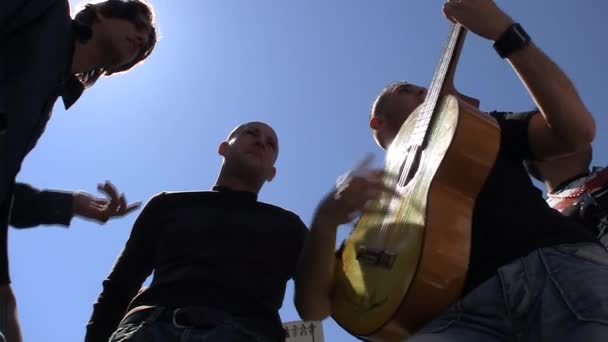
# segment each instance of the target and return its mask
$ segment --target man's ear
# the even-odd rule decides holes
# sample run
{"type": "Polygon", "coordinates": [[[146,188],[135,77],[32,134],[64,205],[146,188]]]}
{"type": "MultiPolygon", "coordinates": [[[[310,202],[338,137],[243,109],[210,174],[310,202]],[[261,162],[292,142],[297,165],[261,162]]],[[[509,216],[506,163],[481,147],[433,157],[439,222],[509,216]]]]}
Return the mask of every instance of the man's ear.
{"type": "Polygon", "coordinates": [[[266,181],[271,182],[274,178],[276,175],[276,167],[273,166],[269,171],[267,175],[266,176],[266,181]]]}
{"type": "Polygon", "coordinates": [[[227,141],[223,141],[218,147],[218,154],[224,157],[226,156],[226,153],[230,145],[227,141]]]}
{"type": "Polygon", "coordinates": [[[374,130],[378,130],[382,125],[383,124],[382,119],[379,118],[375,116],[370,119],[369,124],[370,128],[374,130]]]}

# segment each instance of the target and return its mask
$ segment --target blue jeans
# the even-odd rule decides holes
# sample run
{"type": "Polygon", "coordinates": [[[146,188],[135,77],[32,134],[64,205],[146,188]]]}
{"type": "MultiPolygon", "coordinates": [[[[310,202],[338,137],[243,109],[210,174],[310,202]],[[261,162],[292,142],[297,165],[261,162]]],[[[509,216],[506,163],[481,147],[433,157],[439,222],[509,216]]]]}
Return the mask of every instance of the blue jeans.
{"type": "Polygon", "coordinates": [[[136,322],[119,325],[118,329],[110,337],[109,342],[225,342],[277,342],[277,340],[262,335],[247,329],[234,321],[228,321],[213,328],[206,329],[186,328],[176,326],[171,322],[153,319],[140,322],[136,322]]]}
{"type": "Polygon", "coordinates": [[[528,255],[498,269],[497,275],[485,282],[465,296],[445,312],[407,340],[409,342],[440,342],[463,341],[496,342],[500,341],[593,342],[608,342],[608,251],[598,244],[580,244],[564,245],[536,250],[528,255]]]}

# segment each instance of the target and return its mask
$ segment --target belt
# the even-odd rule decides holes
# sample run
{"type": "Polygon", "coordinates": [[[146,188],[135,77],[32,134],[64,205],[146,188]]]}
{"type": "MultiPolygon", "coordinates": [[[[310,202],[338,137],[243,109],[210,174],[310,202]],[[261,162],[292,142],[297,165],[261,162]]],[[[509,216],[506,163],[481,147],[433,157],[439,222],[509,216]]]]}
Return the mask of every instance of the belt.
{"type": "Polygon", "coordinates": [[[145,321],[150,323],[156,321],[170,322],[177,328],[212,328],[231,320],[231,316],[224,312],[212,308],[193,306],[194,307],[171,308],[158,306],[156,307],[151,307],[136,311],[127,315],[121,322],[120,325],[140,323],[145,321]]]}

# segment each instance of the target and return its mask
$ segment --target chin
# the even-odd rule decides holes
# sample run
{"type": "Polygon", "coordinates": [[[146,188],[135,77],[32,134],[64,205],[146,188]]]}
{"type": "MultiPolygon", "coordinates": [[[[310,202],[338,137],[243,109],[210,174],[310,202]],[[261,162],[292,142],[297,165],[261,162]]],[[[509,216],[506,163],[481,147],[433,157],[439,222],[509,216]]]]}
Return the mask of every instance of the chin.
{"type": "Polygon", "coordinates": [[[261,174],[263,169],[263,167],[260,162],[260,161],[253,159],[251,159],[247,158],[240,163],[240,166],[241,170],[247,172],[247,173],[252,175],[261,174]]]}
{"type": "Polygon", "coordinates": [[[386,150],[385,144],[383,144],[383,140],[384,141],[380,136],[379,134],[374,133],[373,136],[373,138],[377,145],[383,149],[386,150]]]}

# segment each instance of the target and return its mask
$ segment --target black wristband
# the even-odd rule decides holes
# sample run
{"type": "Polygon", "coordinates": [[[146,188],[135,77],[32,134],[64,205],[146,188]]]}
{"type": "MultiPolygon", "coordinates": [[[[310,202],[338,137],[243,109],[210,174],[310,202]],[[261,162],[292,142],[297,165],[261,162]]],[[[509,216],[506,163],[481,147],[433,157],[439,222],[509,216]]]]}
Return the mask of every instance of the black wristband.
{"type": "Polygon", "coordinates": [[[494,43],[494,48],[501,58],[507,58],[512,53],[526,46],[531,40],[530,36],[526,32],[519,23],[514,23],[504,32],[500,36],[494,43]]]}

